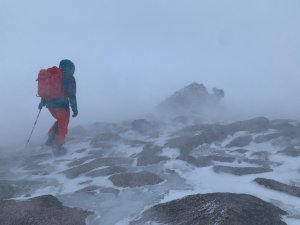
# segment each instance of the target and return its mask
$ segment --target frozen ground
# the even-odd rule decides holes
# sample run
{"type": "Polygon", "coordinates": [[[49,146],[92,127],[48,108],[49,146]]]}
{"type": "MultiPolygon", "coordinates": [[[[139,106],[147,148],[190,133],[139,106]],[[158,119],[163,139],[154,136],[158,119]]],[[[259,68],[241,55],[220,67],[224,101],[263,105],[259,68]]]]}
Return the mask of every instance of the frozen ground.
{"type": "Polygon", "coordinates": [[[142,124],[148,129],[140,129],[132,127],[130,123],[106,125],[100,124],[90,127],[76,127],[70,133],[66,147],[68,151],[66,155],[54,158],[49,148],[42,146],[31,146],[23,153],[14,152],[11,157],[2,158],[3,162],[0,166],[2,179],[12,180],[33,181],[26,189],[18,188],[15,194],[15,199],[23,199],[47,194],[51,194],[57,197],[67,206],[85,208],[95,213],[87,219],[87,225],[126,225],[144,210],[156,204],[180,198],[191,194],[220,192],[243,193],[253,195],[263,200],[274,204],[289,213],[282,219],[289,225],[300,225],[300,197],[283,192],[270,189],[253,181],[257,178],[267,178],[292,186],[300,187],[300,154],[297,148],[300,142],[297,136],[298,122],[282,121],[269,121],[269,126],[252,130],[242,126],[232,129],[233,126],[224,125],[212,128],[212,124],[204,127],[197,124],[190,125],[181,123],[158,125],[154,123],[142,124]],[[151,183],[139,178],[132,183],[125,183],[138,173],[146,171],[157,176],[163,180],[151,183]],[[263,141],[259,138],[274,133],[283,134],[263,141]],[[121,174],[120,182],[116,183],[112,176],[121,174]],[[282,151],[292,146],[294,150],[293,153],[282,151]],[[11,160],[15,161],[8,167],[3,163],[11,160]],[[224,130],[224,126],[226,131],[218,132],[216,136],[216,129],[224,130]],[[206,133],[204,141],[198,141],[203,137],[206,133]],[[257,173],[256,168],[263,169],[257,173]],[[208,131],[213,131],[213,137],[208,131]],[[294,131],[287,132],[287,128],[294,131]],[[240,137],[248,138],[236,139],[240,137]]]}

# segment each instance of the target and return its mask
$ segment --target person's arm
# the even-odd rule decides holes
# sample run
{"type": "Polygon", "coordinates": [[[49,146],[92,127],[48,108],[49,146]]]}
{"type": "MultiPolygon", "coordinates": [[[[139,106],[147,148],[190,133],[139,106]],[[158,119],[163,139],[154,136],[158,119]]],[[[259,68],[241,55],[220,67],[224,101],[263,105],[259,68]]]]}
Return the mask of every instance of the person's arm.
{"type": "Polygon", "coordinates": [[[73,115],[71,116],[76,117],[78,113],[77,103],[76,92],[76,81],[74,77],[72,76],[67,80],[66,90],[65,90],[68,96],[73,114],[73,115]]]}

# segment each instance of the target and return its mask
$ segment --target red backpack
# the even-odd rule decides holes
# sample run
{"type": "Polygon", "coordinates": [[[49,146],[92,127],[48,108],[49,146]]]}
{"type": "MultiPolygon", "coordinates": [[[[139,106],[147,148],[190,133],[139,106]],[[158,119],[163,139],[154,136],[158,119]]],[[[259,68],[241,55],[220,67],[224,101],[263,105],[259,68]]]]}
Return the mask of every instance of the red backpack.
{"type": "Polygon", "coordinates": [[[62,81],[63,71],[59,69],[60,68],[53,66],[55,67],[40,70],[37,80],[38,84],[38,96],[46,100],[51,100],[56,98],[63,97],[65,96],[62,89],[62,81]]]}

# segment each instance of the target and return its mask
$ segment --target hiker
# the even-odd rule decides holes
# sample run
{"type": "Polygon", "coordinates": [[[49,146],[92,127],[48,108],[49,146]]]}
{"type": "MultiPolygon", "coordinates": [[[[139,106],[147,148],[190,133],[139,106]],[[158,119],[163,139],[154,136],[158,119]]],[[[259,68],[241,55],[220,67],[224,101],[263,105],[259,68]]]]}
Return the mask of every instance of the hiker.
{"type": "Polygon", "coordinates": [[[73,113],[72,117],[76,117],[78,115],[76,95],[76,81],[73,75],[75,70],[75,66],[73,62],[67,59],[65,59],[60,61],[59,68],[55,67],[50,68],[46,70],[41,70],[38,80],[38,92],[41,99],[37,109],[41,110],[45,105],[51,114],[56,120],[55,122],[48,132],[48,139],[45,144],[49,146],[52,146],[54,151],[58,154],[62,153],[67,150],[63,146],[68,129],[68,127],[70,116],[70,105],[73,113]],[[54,81],[50,86],[49,83],[41,81],[44,78],[40,78],[40,74],[44,74],[55,74],[58,79],[54,81]],[[60,88],[56,88],[57,85],[60,88]],[[51,86],[53,87],[46,87],[51,86]]]}

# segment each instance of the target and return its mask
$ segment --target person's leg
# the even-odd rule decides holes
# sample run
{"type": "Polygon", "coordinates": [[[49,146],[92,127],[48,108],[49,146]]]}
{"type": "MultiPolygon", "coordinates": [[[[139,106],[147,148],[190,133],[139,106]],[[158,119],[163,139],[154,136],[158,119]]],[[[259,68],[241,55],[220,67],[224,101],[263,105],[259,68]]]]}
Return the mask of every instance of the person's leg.
{"type": "Polygon", "coordinates": [[[45,144],[49,146],[52,146],[56,140],[57,139],[58,131],[58,125],[56,120],[55,122],[51,128],[49,129],[48,134],[48,138],[45,144]]]}
{"type": "Polygon", "coordinates": [[[53,117],[57,120],[55,124],[53,126],[51,130],[55,129],[55,125],[57,128],[57,137],[56,141],[58,145],[63,145],[65,142],[65,138],[68,131],[68,126],[70,117],[70,113],[69,109],[63,108],[50,108],[49,110],[53,117]]]}

